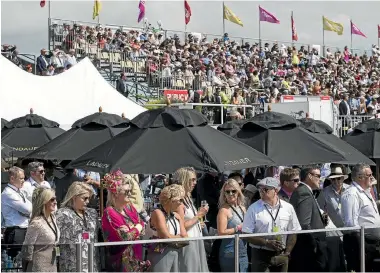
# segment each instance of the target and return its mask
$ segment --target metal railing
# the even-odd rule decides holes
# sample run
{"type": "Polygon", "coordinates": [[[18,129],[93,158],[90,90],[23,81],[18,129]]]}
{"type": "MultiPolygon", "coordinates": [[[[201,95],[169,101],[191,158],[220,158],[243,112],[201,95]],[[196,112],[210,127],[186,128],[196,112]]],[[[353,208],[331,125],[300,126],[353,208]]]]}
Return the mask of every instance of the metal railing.
{"type": "MultiPolygon", "coordinates": [[[[210,124],[215,125],[219,125],[225,122],[224,118],[233,117],[229,115],[231,109],[239,109],[240,107],[242,117],[246,117],[249,116],[253,116],[260,113],[264,111],[260,104],[244,105],[224,104],[202,103],[173,103],[169,106],[174,107],[190,109],[196,109],[200,111],[208,117],[210,124]],[[208,112],[204,112],[198,107],[205,108],[217,108],[220,112],[220,123],[214,124],[215,116],[208,112]],[[251,113],[248,113],[247,108],[251,108],[251,113]]],[[[166,107],[168,104],[147,104],[143,106],[147,108],[158,107],[166,107]]]]}
{"type": "Polygon", "coordinates": [[[356,126],[364,121],[372,118],[376,118],[376,115],[350,115],[346,116],[338,115],[334,117],[336,126],[336,128],[334,128],[334,132],[338,135],[336,136],[341,137],[345,135],[351,131],[356,126]]]}
{"type": "MultiPolygon", "coordinates": [[[[239,272],[239,240],[244,239],[256,237],[263,237],[277,235],[290,235],[307,234],[327,232],[341,231],[345,232],[350,231],[360,231],[360,271],[365,273],[365,229],[379,228],[377,225],[372,227],[356,227],[325,229],[306,230],[296,231],[292,231],[273,233],[240,234],[220,236],[214,236],[196,237],[186,238],[164,239],[151,239],[147,240],[127,241],[114,242],[100,243],[92,243],[88,244],[89,253],[94,253],[94,248],[97,247],[115,246],[128,245],[133,245],[137,244],[142,245],[144,244],[161,243],[182,242],[193,241],[216,240],[221,239],[234,239],[235,245],[235,254],[234,258],[235,272],[239,272]]],[[[88,255],[88,272],[93,272],[94,259],[94,255],[88,255]]]]}

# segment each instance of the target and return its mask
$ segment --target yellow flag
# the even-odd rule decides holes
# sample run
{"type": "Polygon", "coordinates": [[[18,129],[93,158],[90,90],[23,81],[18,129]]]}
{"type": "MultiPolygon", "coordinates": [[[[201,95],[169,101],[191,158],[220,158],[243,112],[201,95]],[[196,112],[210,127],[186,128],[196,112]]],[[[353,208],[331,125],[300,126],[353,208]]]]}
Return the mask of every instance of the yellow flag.
{"type": "Polygon", "coordinates": [[[101,5],[100,0],[94,0],[93,13],[93,20],[98,16],[99,16],[100,11],[101,9],[101,5]]]}
{"type": "Polygon", "coordinates": [[[226,6],[224,4],[224,19],[232,22],[241,26],[243,26],[243,24],[241,20],[226,6]]]}
{"type": "Polygon", "coordinates": [[[335,32],[339,35],[342,35],[344,29],[343,24],[335,22],[332,21],[323,16],[323,29],[326,31],[331,31],[335,32]]]}

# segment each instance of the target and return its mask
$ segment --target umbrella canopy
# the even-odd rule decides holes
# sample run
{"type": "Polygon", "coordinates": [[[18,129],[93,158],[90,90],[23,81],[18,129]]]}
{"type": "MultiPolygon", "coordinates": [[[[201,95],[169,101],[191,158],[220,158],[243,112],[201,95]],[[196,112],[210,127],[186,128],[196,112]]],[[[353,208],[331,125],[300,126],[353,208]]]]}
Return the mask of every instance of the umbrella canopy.
{"type": "Polygon", "coordinates": [[[14,119],[6,124],[5,125],[1,132],[2,134],[2,143],[6,144],[14,149],[14,157],[23,157],[32,151],[43,145],[66,131],[60,128],[58,123],[47,119],[41,116],[34,114],[31,108],[31,113],[25,116],[14,119]]]}
{"type": "Polygon", "coordinates": [[[300,126],[305,129],[312,133],[316,138],[318,138],[326,144],[331,146],[332,148],[340,151],[344,156],[346,160],[339,162],[333,162],[335,163],[348,164],[352,164],[363,163],[371,165],[375,165],[375,163],[362,153],[352,146],[346,142],[339,138],[333,134],[333,129],[328,125],[322,121],[309,118],[305,118],[297,120],[300,122],[300,126]]]}
{"type": "Polygon", "coordinates": [[[356,126],[353,131],[343,136],[342,139],[347,142],[369,158],[378,159],[380,158],[380,119],[369,119],[356,126]]]}
{"type": "Polygon", "coordinates": [[[7,145],[2,143],[1,146],[1,158],[13,157],[12,156],[12,152],[14,151],[12,147],[10,147],[7,145]]]}
{"type": "Polygon", "coordinates": [[[4,127],[8,122],[8,121],[2,118],[1,119],[1,129],[5,128],[4,127]]]}
{"type": "Polygon", "coordinates": [[[99,172],[120,169],[124,172],[133,173],[171,173],[180,167],[191,166],[200,171],[216,171],[220,172],[264,165],[274,165],[272,161],[266,156],[244,144],[208,126],[208,120],[201,114],[195,110],[179,109],[169,107],[144,112],[131,121],[131,128],[95,148],[91,151],[70,163],[68,167],[81,168],[99,172]]]}
{"type": "Polygon", "coordinates": [[[289,115],[273,112],[265,112],[265,113],[257,115],[251,119],[247,120],[242,126],[240,130],[232,133],[232,136],[242,142],[265,154],[273,160],[278,165],[302,165],[323,163],[330,162],[339,162],[344,160],[344,156],[319,139],[314,136],[306,130],[300,127],[299,122],[289,115]]]}
{"type": "Polygon", "coordinates": [[[218,126],[217,129],[217,130],[221,131],[226,134],[229,135],[231,135],[236,132],[239,131],[246,121],[247,120],[234,120],[226,122],[225,123],[218,126]]]}
{"type": "Polygon", "coordinates": [[[45,160],[73,160],[120,133],[128,128],[129,120],[123,118],[117,115],[102,112],[98,112],[78,120],[72,125],[72,128],[58,137],[42,146],[26,156],[26,158],[29,158],[45,160]]]}

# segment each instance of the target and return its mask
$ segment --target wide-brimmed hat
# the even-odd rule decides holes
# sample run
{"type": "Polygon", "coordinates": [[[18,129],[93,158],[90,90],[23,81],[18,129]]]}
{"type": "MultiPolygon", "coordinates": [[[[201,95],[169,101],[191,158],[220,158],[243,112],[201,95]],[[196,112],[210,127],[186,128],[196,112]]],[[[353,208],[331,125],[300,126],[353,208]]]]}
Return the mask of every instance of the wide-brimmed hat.
{"type": "Polygon", "coordinates": [[[331,169],[331,174],[326,178],[328,179],[344,177],[344,179],[347,179],[348,177],[348,175],[344,174],[342,168],[340,167],[335,167],[331,169]]]}

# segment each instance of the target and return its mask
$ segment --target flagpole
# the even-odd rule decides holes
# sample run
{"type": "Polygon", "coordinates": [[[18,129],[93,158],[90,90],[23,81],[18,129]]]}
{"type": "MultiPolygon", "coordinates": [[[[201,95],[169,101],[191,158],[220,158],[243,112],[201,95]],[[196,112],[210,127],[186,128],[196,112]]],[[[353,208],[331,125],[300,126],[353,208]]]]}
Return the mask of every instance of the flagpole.
{"type": "Polygon", "coordinates": [[[324,16],[322,16],[322,24],[323,40],[322,53],[323,58],[325,55],[325,40],[324,25],[324,16]]]}
{"type": "Polygon", "coordinates": [[[259,23],[258,21],[259,29],[259,47],[261,48],[262,47],[261,34],[261,27],[260,12],[260,4],[259,7],[259,23]]]}
{"type": "Polygon", "coordinates": [[[50,51],[50,47],[51,33],[50,34],[51,30],[50,32],[51,22],[51,6],[50,4],[51,0],[48,0],[48,51],[50,51]]]}
{"type": "Polygon", "coordinates": [[[353,42],[352,27],[352,21],[350,18],[350,29],[351,35],[350,48],[351,54],[353,50],[353,42]]]}
{"type": "Polygon", "coordinates": [[[291,11],[291,34],[292,48],[294,46],[293,33],[293,22],[294,20],[293,15],[293,11],[291,11]]]}
{"type": "Polygon", "coordinates": [[[223,6],[222,11],[223,25],[223,37],[225,33],[225,18],[224,17],[225,13],[225,9],[224,0],[222,3],[223,6]]]}

